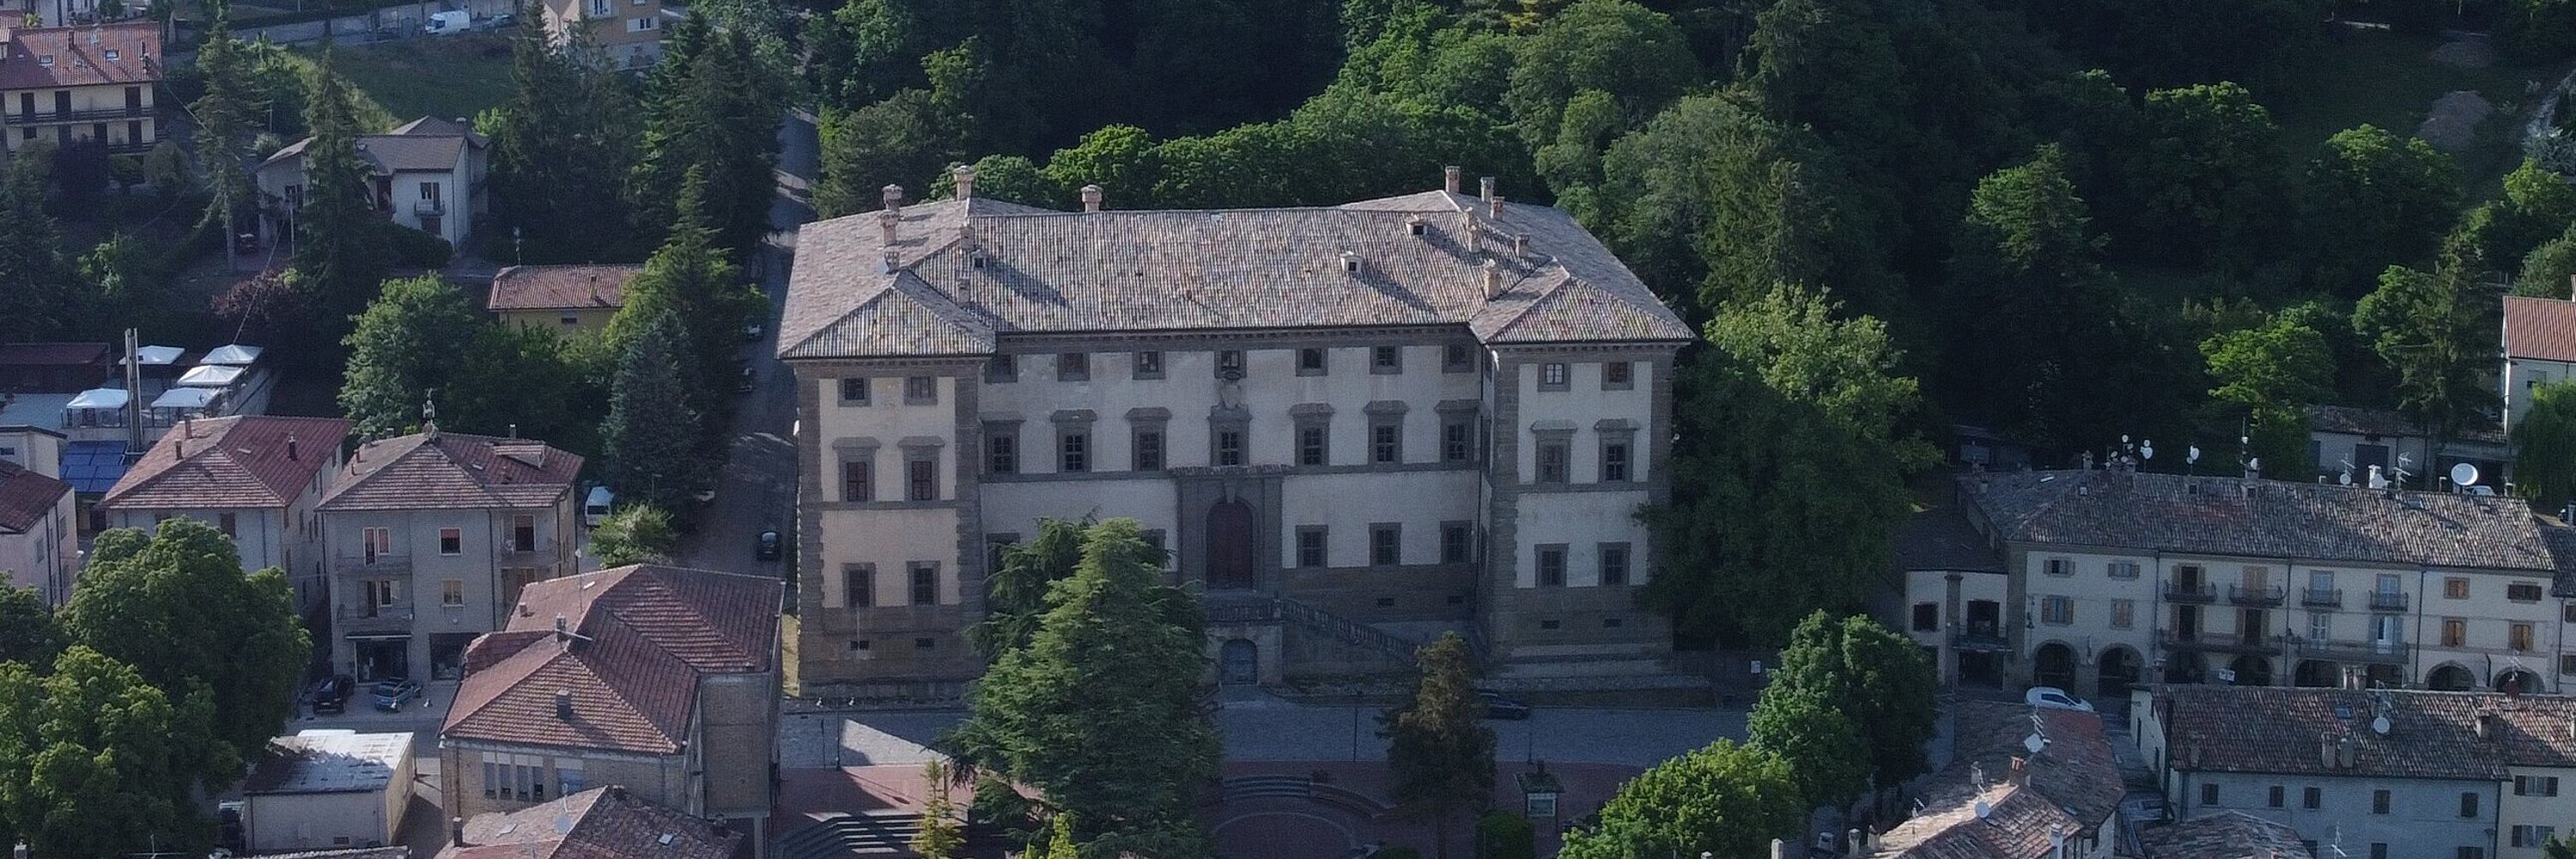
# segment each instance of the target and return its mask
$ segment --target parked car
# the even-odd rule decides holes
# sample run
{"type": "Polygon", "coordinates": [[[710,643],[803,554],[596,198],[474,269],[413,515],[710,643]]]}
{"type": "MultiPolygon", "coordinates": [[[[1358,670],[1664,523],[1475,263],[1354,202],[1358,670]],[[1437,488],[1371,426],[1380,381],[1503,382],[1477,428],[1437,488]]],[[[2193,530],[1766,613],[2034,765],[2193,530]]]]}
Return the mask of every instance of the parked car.
{"type": "Polygon", "coordinates": [[[1477,694],[1486,706],[1485,718],[1493,719],[1524,720],[1530,718],[1532,711],[1529,706],[1491,690],[1478,690],[1477,694]]]}
{"type": "Polygon", "coordinates": [[[335,714],[344,712],[346,701],[354,694],[355,680],[347,675],[333,675],[318,681],[308,693],[308,702],[315,714],[335,714]]]}
{"type": "Polygon", "coordinates": [[[421,684],[408,679],[393,679],[378,682],[373,688],[375,705],[377,709],[388,711],[399,711],[422,694],[421,684]]]}
{"type": "Polygon", "coordinates": [[[423,28],[423,32],[430,35],[450,35],[467,31],[471,28],[470,12],[462,10],[438,12],[431,14],[423,28]]]}
{"type": "Polygon", "coordinates": [[[755,558],[762,561],[777,560],[782,556],[781,536],[777,530],[764,530],[757,535],[755,543],[755,558]]]}
{"type": "Polygon", "coordinates": [[[2029,689],[2025,696],[2025,703],[2034,708],[2067,710],[2087,712],[2094,712],[2094,706],[2088,702],[2075,697],[2056,687],[2037,686],[2029,689]]]}

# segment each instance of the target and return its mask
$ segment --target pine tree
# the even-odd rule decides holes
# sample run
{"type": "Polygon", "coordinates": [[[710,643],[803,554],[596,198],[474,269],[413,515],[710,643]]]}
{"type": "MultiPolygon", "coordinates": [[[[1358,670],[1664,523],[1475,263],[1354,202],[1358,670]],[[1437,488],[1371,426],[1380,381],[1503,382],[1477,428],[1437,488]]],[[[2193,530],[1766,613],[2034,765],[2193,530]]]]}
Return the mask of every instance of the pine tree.
{"type": "Polygon", "coordinates": [[[919,828],[909,845],[913,851],[926,859],[954,859],[964,847],[965,836],[950,795],[949,767],[941,759],[924,763],[922,773],[929,795],[922,808],[919,828]]]}
{"type": "Polygon", "coordinates": [[[1495,731],[1482,724],[1484,705],[1473,685],[1471,657],[1464,640],[1452,631],[1417,651],[1418,684],[1406,704],[1381,716],[1381,734],[1389,739],[1390,792],[1401,815],[1431,822],[1437,859],[1448,859],[1449,833],[1459,811],[1484,807],[1490,800],[1494,782],[1495,731]]]}
{"type": "Polygon", "coordinates": [[[602,452],[606,462],[606,482],[618,497],[674,510],[696,490],[701,476],[699,428],[681,363],[682,334],[676,318],[664,312],[625,346],[612,384],[609,413],[602,430],[602,452]]]}
{"type": "Polygon", "coordinates": [[[234,260],[234,243],[228,239],[239,233],[236,217],[256,198],[245,165],[250,127],[245,63],[239,46],[229,33],[229,3],[219,1],[212,4],[213,16],[195,63],[206,84],[203,94],[189,105],[189,114],[196,123],[195,142],[202,172],[213,195],[200,224],[219,224],[227,240],[223,243],[228,263],[234,260]]]}
{"type": "MultiPolygon", "coordinates": [[[[616,73],[584,60],[582,44],[556,45],[540,27],[523,27],[513,41],[512,77],[516,88],[511,101],[497,110],[488,132],[492,135],[490,187],[497,231],[491,240],[509,239],[509,248],[494,253],[516,263],[590,262],[630,258],[644,251],[628,234],[624,184],[635,163],[636,103],[616,73]]],[[[536,20],[537,6],[528,6],[521,13],[523,20],[536,20]]]]}
{"type": "Polygon", "coordinates": [[[19,163],[0,173],[0,283],[5,283],[9,298],[0,299],[0,321],[12,325],[9,340],[63,337],[76,325],[86,322],[86,306],[60,248],[60,236],[55,220],[45,210],[41,175],[27,163],[19,163]]]}
{"type": "Polygon", "coordinates": [[[637,230],[654,236],[679,219],[680,192],[687,176],[695,170],[705,179],[703,216],[717,246],[731,253],[745,253],[769,231],[768,213],[775,195],[776,130],[784,105],[769,74],[762,68],[747,37],[738,31],[711,32],[702,15],[695,13],[675,29],[663,58],[651,73],[647,89],[643,153],[629,184],[637,230]]]}
{"type": "Polygon", "coordinates": [[[356,137],[363,132],[357,125],[354,103],[344,81],[331,69],[331,52],[326,49],[318,59],[308,106],[312,137],[304,152],[305,198],[296,220],[301,239],[291,264],[291,276],[298,288],[310,295],[326,321],[340,319],[362,307],[372,296],[389,264],[382,240],[383,224],[375,215],[368,165],[356,154],[356,137]]]}
{"type": "MultiPolygon", "coordinates": [[[[664,244],[624,290],[624,303],[604,332],[607,346],[621,354],[643,330],[667,315],[678,327],[683,376],[700,380],[722,379],[733,361],[742,323],[763,306],[755,294],[742,286],[738,269],[719,250],[702,214],[708,185],[696,167],[687,172],[679,190],[677,217],[664,244]]],[[[711,438],[722,434],[731,403],[715,384],[692,387],[689,404],[705,423],[701,428],[711,438]]]]}

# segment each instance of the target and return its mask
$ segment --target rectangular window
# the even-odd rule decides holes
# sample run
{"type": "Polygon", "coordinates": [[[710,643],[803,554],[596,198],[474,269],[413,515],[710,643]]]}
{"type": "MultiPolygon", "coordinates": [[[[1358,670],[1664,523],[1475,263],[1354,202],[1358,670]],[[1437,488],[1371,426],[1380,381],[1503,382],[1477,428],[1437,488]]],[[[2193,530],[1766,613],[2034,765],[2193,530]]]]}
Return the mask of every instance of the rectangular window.
{"type": "Polygon", "coordinates": [[[2319,611],[2308,613],[2308,638],[2313,641],[2325,641],[2330,639],[2332,613],[2319,611]]]}
{"type": "Polygon", "coordinates": [[[438,529],[439,551],[441,555],[460,555],[462,551],[462,533],[460,528],[447,527],[438,529]]]}
{"type": "Polygon", "coordinates": [[[567,796],[574,795],[586,790],[586,780],[582,761],[574,758],[556,758],[555,762],[556,778],[561,794],[567,796]]]}
{"type": "Polygon", "coordinates": [[[1565,581],[1567,548],[1562,544],[1538,545],[1535,550],[1537,582],[1540,587],[1564,587],[1565,581]]]}
{"type": "Polygon", "coordinates": [[[1323,526],[1301,526],[1297,533],[1297,566],[1304,568],[1322,568],[1327,566],[1327,529],[1323,526]]]}
{"type": "Polygon", "coordinates": [[[1328,371],[1328,353],[1326,349],[1314,347],[1298,348],[1296,371],[1298,376],[1313,376],[1326,375],[1328,371]]]}
{"type": "Polygon", "coordinates": [[[2062,558],[2049,558],[2044,561],[2044,573],[2049,576],[2064,577],[2072,576],[2074,570],[2073,563],[2070,559],[2062,558]]]}
{"type": "Polygon", "coordinates": [[[2369,859],[2389,859],[2389,849],[2387,843],[2374,842],[2369,845],[2369,859]]]}
{"type": "Polygon", "coordinates": [[[907,498],[911,501],[931,501],[938,500],[938,485],[936,475],[936,460],[928,457],[909,459],[906,464],[907,472],[907,498]]]}
{"type": "Polygon", "coordinates": [[[1628,390],[1632,388],[1632,363],[1623,361],[1616,361],[1603,364],[1602,385],[1603,390],[1628,390]]]}
{"type": "Polygon", "coordinates": [[[988,383],[1000,384],[1016,382],[1017,374],[1015,356],[1008,354],[997,354],[988,362],[984,379],[988,383]]]}
{"type": "Polygon", "coordinates": [[[904,396],[906,405],[933,405],[937,403],[938,386],[936,377],[924,376],[911,376],[904,379],[904,396]]]}
{"type": "Polygon", "coordinates": [[[1568,364],[1561,362],[1547,362],[1540,365],[1539,389],[1543,391],[1562,391],[1568,389],[1568,364]]]}
{"type": "Polygon", "coordinates": [[[1469,522],[1446,522],[1441,525],[1441,562],[1448,564],[1469,563],[1472,559],[1473,524],[1469,522]]]}
{"type": "Polygon", "coordinates": [[[1242,379],[1245,369],[1245,353],[1241,350],[1220,350],[1217,354],[1217,360],[1215,369],[1217,377],[1225,379],[1242,379]]]}
{"type": "Polygon", "coordinates": [[[1215,464],[1219,466],[1240,466],[1244,461],[1243,451],[1244,447],[1243,431],[1238,429],[1218,430],[1215,435],[1215,464]]]}
{"type": "Polygon", "coordinates": [[[2533,641],[2533,625],[2529,623],[2517,623],[2509,624],[2508,648],[2518,652],[2528,652],[2532,649],[2533,641]]]}
{"type": "Polygon", "coordinates": [[[1472,347],[1466,344],[1448,344],[1443,347],[1443,372],[1453,373],[1462,372],[1471,372],[1474,368],[1472,353],[1472,347]]]}
{"type": "Polygon", "coordinates": [[[2201,806],[2206,807],[2213,807],[2219,805],[2219,785],[2212,783],[2204,783],[2202,787],[2201,806]]]}
{"type": "Polygon", "coordinates": [[[864,502],[873,500],[872,458],[845,459],[842,463],[842,502],[864,502]]]}
{"type": "Polygon", "coordinates": [[[2267,795],[2267,807],[2274,808],[2281,808],[2286,806],[2286,794],[2285,787],[2281,785],[2273,785],[2268,788],[2267,795]]]}
{"type": "Polygon", "coordinates": [[[371,563],[381,556],[391,555],[390,529],[386,527],[365,527],[362,533],[364,553],[367,561],[371,563]]]}
{"type": "Polygon", "coordinates": [[[218,530],[228,537],[237,536],[238,517],[235,512],[220,512],[218,516],[218,530]]]}
{"type": "Polygon", "coordinates": [[[2316,810],[2321,808],[2321,788],[2313,786],[2303,788],[2302,807],[2309,810],[2316,810]]]}
{"type": "Polygon", "coordinates": [[[447,607],[462,607],[464,603],[464,580],[451,578],[442,580],[441,605],[447,607]]]}
{"type": "Polygon", "coordinates": [[[2119,629],[2129,629],[2134,627],[2134,613],[2135,601],[2131,599],[2113,599],[2111,603],[2110,617],[2111,627],[2119,629]]]}
{"type": "Polygon", "coordinates": [[[2540,601],[2543,596],[2543,589],[2541,585],[2534,583],[2511,583],[2507,585],[2506,594],[2509,600],[2516,602],[2523,602],[2527,603],[2540,601]]]}
{"type": "Polygon", "coordinates": [[[909,592],[911,605],[933,605],[938,603],[938,563],[930,561],[915,561],[909,565],[910,584],[909,592]]]}
{"type": "Polygon", "coordinates": [[[1371,426],[1371,459],[1374,464],[1396,464],[1401,462],[1401,425],[1389,423],[1379,423],[1371,426]]]}
{"type": "Polygon", "coordinates": [[[1401,525],[1396,523],[1375,523],[1370,526],[1370,564],[1378,566],[1393,566],[1401,563],[1401,525]]]}
{"type": "Polygon", "coordinates": [[[996,474],[1014,474],[1017,470],[1017,432],[996,427],[987,427],[985,441],[987,455],[987,467],[990,472],[996,474]]]}
{"type": "Polygon", "coordinates": [[[1060,449],[1059,471],[1067,473],[1080,473],[1089,471],[1088,433],[1080,431],[1060,431],[1059,441],[1060,449]]]}
{"type": "Polygon", "coordinates": [[[1376,374],[1398,374],[1402,372],[1402,349],[1394,346],[1377,346],[1372,348],[1371,357],[1371,373],[1376,374]]]}
{"type": "Polygon", "coordinates": [[[1599,559],[1599,583],[1604,586],[1626,586],[1630,579],[1630,548],[1628,543],[1602,543],[1597,548],[1599,559]]]}
{"type": "Polygon", "coordinates": [[[871,399],[871,379],[864,377],[847,377],[839,380],[839,403],[844,406],[869,406],[871,399]]]}
{"type": "Polygon", "coordinates": [[[1299,466],[1322,466],[1327,464],[1327,428],[1318,424],[1298,427],[1298,448],[1299,466]]]}
{"type": "Polygon", "coordinates": [[[2444,599],[2466,599],[2469,595],[2469,579],[2462,577],[2446,578],[2444,584],[2444,599]]]}
{"type": "Polygon", "coordinates": [[[1939,604],[1927,602],[1913,604],[1911,615],[1911,630],[1921,632],[1936,632],[1940,629],[1939,604]]]}
{"type": "Polygon", "coordinates": [[[1139,380],[1162,379],[1165,374],[1162,351],[1135,351],[1133,358],[1133,378],[1139,380]]]}
{"type": "Polygon", "coordinates": [[[2520,848],[2543,848],[2555,837],[2555,827],[2540,825],[2517,825],[2512,828],[2512,846],[2520,848]]]}
{"type": "Polygon", "coordinates": [[[2485,852],[2483,847],[2473,846],[2463,846],[2458,848],[2455,855],[2457,859],[2485,859],[2485,852]]]}
{"type": "Polygon", "coordinates": [[[875,571],[872,564],[846,564],[843,569],[844,605],[850,608],[865,608],[874,606],[875,582],[875,571]]]}
{"type": "Polygon", "coordinates": [[[2372,815],[2385,815],[2391,812],[2391,791],[2384,789],[2373,790],[2372,797],[2372,815]]]}
{"type": "Polygon", "coordinates": [[[2464,645],[2465,639],[2465,621],[2458,619],[2444,619],[2441,625],[2441,641],[2443,647],[2459,647],[2464,645]]]}
{"type": "Polygon", "coordinates": [[[1568,447],[1566,442],[1558,441],[1540,442],[1537,451],[1537,468],[1536,481],[1542,483],[1566,483],[1568,478],[1568,447]]]}
{"type": "Polygon", "coordinates": [[[2113,579],[2128,579],[2133,580],[2139,578],[2141,574],[2141,565],[2134,561],[2114,561],[2109,564],[2107,569],[2109,577],[2113,579]]]}
{"type": "Polygon", "coordinates": [[[1624,441],[1603,443],[1601,447],[1600,481],[1606,483],[1626,482],[1630,479],[1629,456],[1629,444],[1624,441]]]}
{"type": "Polygon", "coordinates": [[[1158,430],[1136,430],[1133,436],[1133,455],[1134,469],[1140,471],[1158,471],[1164,467],[1163,443],[1163,433],[1158,430]]]}
{"type": "Polygon", "coordinates": [[[1086,353],[1069,352],[1058,355],[1057,370],[1059,381],[1088,381],[1088,361],[1086,353]]]}
{"type": "Polygon", "coordinates": [[[1472,452],[1473,430],[1469,422],[1462,419],[1452,419],[1442,425],[1442,459],[1446,462],[1463,462],[1468,461],[1472,452]]]}
{"type": "Polygon", "coordinates": [[[2479,816],[2479,794],[2475,792],[2461,792],[2459,803],[2459,818],[2475,818],[2479,816]]]}
{"type": "Polygon", "coordinates": [[[2072,601],[2070,597],[2062,596],[2048,596],[2041,599],[2041,622],[2056,625],[2066,625],[2072,623],[2072,601]]]}

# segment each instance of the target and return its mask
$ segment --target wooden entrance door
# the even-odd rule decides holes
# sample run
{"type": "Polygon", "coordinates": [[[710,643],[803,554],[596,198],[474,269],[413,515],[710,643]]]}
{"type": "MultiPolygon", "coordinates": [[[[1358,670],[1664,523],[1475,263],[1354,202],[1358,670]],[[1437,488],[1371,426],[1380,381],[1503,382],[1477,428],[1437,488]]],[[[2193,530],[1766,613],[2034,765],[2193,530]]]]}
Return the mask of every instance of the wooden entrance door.
{"type": "Polygon", "coordinates": [[[1206,586],[1211,590],[1254,588],[1254,554],[1255,548],[1254,519],[1250,506],[1237,498],[1216,502],[1210,510],[1206,521],[1207,551],[1206,586]]]}

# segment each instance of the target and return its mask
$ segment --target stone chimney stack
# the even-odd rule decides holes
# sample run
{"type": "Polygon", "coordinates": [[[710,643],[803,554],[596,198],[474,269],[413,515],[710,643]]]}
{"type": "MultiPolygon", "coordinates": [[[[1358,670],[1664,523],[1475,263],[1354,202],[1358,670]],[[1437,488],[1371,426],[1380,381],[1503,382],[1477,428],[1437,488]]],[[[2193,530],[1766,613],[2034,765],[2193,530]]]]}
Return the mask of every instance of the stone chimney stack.
{"type": "Polygon", "coordinates": [[[1501,195],[1497,194],[1487,197],[1488,209],[1488,218],[1499,221],[1503,217],[1505,200],[1501,195]]]}
{"type": "Polygon", "coordinates": [[[2028,773],[2028,760],[2024,757],[2016,756],[2011,759],[2007,782],[2012,785],[2018,787],[2026,784],[2028,773]]]}
{"type": "Polygon", "coordinates": [[[290,433],[286,440],[286,448],[287,458],[291,461],[299,460],[299,450],[298,439],[294,434],[290,433]]]}
{"type": "Polygon", "coordinates": [[[449,823],[451,846],[464,846],[465,842],[465,819],[459,816],[450,817],[449,823]]]}
{"type": "Polygon", "coordinates": [[[891,253],[894,246],[898,240],[898,229],[900,221],[899,212],[893,208],[887,208],[879,212],[878,218],[880,222],[882,233],[881,246],[891,253]]]}
{"type": "Polygon", "coordinates": [[[1495,298],[1503,291],[1503,281],[1502,272],[1497,262],[1491,260],[1487,260],[1480,265],[1483,295],[1488,301],[1495,298]]]}
{"type": "Polygon", "coordinates": [[[569,722],[573,720],[573,695],[569,689],[560,689],[555,694],[555,709],[556,717],[561,721],[569,722]]]}
{"type": "Polygon", "coordinates": [[[1454,165],[1444,167],[1444,192],[1452,194],[1456,194],[1461,191],[1462,177],[1461,167],[1454,165]]]}
{"type": "Polygon", "coordinates": [[[899,184],[889,184],[881,189],[883,208],[890,211],[899,209],[903,205],[904,195],[904,190],[899,184]]]}
{"type": "Polygon", "coordinates": [[[1104,191],[1102,187],[1096,184],[1089,184],[1080,189],[1080,197],[1085,212],[1098,212],[1102,210],[1104,191]]]}
{"type": "Polygon", "coordinates": [[[970,165],[959,165],[952,170],[952,176],[956,198],[962,200],[972,198],[975,171],[970,165]]]}
{"type": "Polygon", "coordinates": [[[1769,859],[1788,859],[1788,852],[1787,845],[1784,840],[1776,838],[1770,841],[1769,859]]]}
{"type": "Polygon", "coordinates": [[[1496,178],[1491,176],[1480,177],[1479,184],[1479,199],[1490,201],[1496,196],[1496,178]]]}

